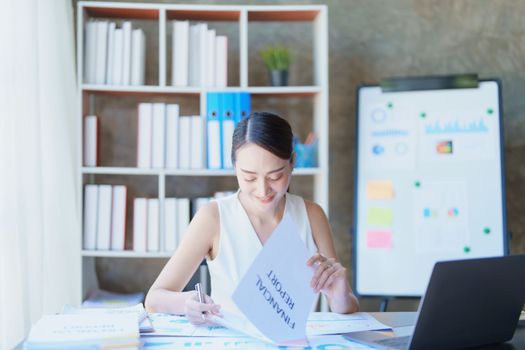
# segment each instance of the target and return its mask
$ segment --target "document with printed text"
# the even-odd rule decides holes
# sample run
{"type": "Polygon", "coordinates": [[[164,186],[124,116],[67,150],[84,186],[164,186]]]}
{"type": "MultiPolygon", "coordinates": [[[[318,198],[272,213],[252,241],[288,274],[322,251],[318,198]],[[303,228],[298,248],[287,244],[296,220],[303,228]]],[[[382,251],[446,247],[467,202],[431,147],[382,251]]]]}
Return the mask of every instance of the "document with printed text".
{"type": "Polygon", "coordinates": [[[243,315],[226,313],[223,318],[215,317],[214,321],[219,324],[233,328],[258,338],[275,344],[292,345],[307,344],[306,337],[306,323],[316,295],[310,287],[310,282],[313,275],[313,269],[305,264],[311,255],[299,235],[297,226],[289,216],[285,215],[268,240],[240,282],[233,294],[232,299],[243,315]]]}

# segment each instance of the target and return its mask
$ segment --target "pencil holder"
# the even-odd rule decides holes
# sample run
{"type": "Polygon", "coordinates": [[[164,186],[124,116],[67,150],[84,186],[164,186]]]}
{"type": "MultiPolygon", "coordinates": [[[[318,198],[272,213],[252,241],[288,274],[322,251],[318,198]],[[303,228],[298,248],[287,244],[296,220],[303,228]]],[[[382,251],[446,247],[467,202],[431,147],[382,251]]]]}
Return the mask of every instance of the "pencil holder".
{"type": "Polygon", "coordinates": [[[294,146],[294,150],[296,154],[295,167],[300,168],[317,167],[318,165],[317,159],[318,149],[318,140],[310,144],[303,144],[298,142],[294,146]]]}

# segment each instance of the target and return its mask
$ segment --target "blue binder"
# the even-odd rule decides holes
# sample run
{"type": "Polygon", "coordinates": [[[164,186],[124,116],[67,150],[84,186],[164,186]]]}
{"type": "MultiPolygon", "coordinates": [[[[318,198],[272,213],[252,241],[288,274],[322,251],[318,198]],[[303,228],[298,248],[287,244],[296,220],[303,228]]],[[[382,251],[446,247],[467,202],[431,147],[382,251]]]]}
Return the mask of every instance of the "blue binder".
{"type": "Polygon", "coordinates": [[[222,131],[220,111],[220,98],[221,94],[216,92],[207,93],[207,109],[206,120],[207,150],[207,167],[210,169],[222,169],[222,159],[221,155],[222,149],[221,141],[222,137],[222,131]]]}
{"type": "Polygon", "coordinates": [[[223,169],[230,169],[234,167],[231,160],[232,140],[235,123],[235,93],[221,93],[221,101],[220,105],[221,117],[222,143],[222,163],[223,169]]]}
{"type": "Polygon", "coordinates": [[[240,92],[236,94],[235,102],[236,104],[236,111],[235,115],[236,117],[235,122],[236,124],[250,115],[251,111],[251,97],[250,93],[246,92],[240,92]]]}

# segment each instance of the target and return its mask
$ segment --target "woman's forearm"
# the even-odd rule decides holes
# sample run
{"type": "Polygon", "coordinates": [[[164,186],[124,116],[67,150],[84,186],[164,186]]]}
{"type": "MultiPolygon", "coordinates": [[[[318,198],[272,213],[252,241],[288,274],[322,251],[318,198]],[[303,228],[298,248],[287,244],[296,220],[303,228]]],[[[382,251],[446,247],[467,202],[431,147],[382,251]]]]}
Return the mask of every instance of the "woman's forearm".
{"type": "Polygon", "coordinates": [[[147,311],[152,313],[156,312],[160,312],[173,314],[184,315],[185,313],[185,306],[186,300],[192,297],[194,293],[193,291],[181,292],[176,292],[165,289],[158,288],[149,291],[146,297],[145,303],[145,307],[147,311]]]}
{"type": "Polygon", "coordinates": [[[329,301],[330,307],[332,311],[338,313],[342,314],[346,314],[353,313],[359,311],[359,304],[357,299],[352,291],[348,291],[344,296],[331,298],[329,301]]]}

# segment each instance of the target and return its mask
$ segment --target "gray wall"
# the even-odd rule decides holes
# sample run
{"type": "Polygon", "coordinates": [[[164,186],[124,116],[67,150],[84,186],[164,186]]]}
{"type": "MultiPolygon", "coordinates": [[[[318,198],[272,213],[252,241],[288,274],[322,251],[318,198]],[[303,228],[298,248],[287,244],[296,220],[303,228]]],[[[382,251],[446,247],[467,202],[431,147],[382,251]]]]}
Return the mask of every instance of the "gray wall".
{"type": "MultiPolygon", "coordinates": [[[[288,1],[228,1],[227,4],[285,4],[326,3],[329,9],[330,141],[330,219],[339,256],[351,276],[351,239],[349,232],[352,222],[353,205],[355,124],[355,87],[362,83],[377,83],[382,77],[467,73],[474,72],[483,78],[501,78],[503,93],[508,230],[512,233],[511,253],[525,252],[525,218],[521,213],[525,191],[525,167],[523,163],[525,147],[523,138],[525,114],[523,110],[525,99],[519,97],[525,88],[525,2],[517,0],[404,0],[288,1]]],[[[291,84],[308,83],[311,79],[311,53],[308,48],[312,37],[304,24],[293,24],[284,28],[279,25],[255,25],[250,28],[250,61],[258,61],[257,49],[266,43],[279,42],[291,47],[295,55],[295,64],[291,70],[291,84]]],[[[99,259],[97,266],[103,287],[115,290],[147,289],[165,261],[116,261],[112,259],[99,259]]],[[[302,99],[288,101],[268,99],[255,101],[253,109],[272,109],[287,115],[301,135],[305,134],[310,125],[301,122],[301,115],[311,113],[311,103],[302,99]]],[[[250,82],[266,83],[266,74],[262,64],[249,72],[250,82]]],[[[402,300],[391,303],[393,309],[415,309],[416,302],[402,300]]],[[[378,300],[362,300],[363,310],[377,309],[378,300]]],[[[224,1],[192,1],[203,4],[224,4],[224,1]]],[[[299,192],[307,191],[307,185],[297,184],[299,192]]],[[[232,74],[229,80],[238,82],[238,75],[232,74]]],[[[232,53],[231,64],[236,65],[236,59],[232,53]]],[[[163,1],[169,3],[188,3],[181,1],[163,1]]],[[[236,45],[234,39],[230,42],[235,51],[236,45]]]]}

